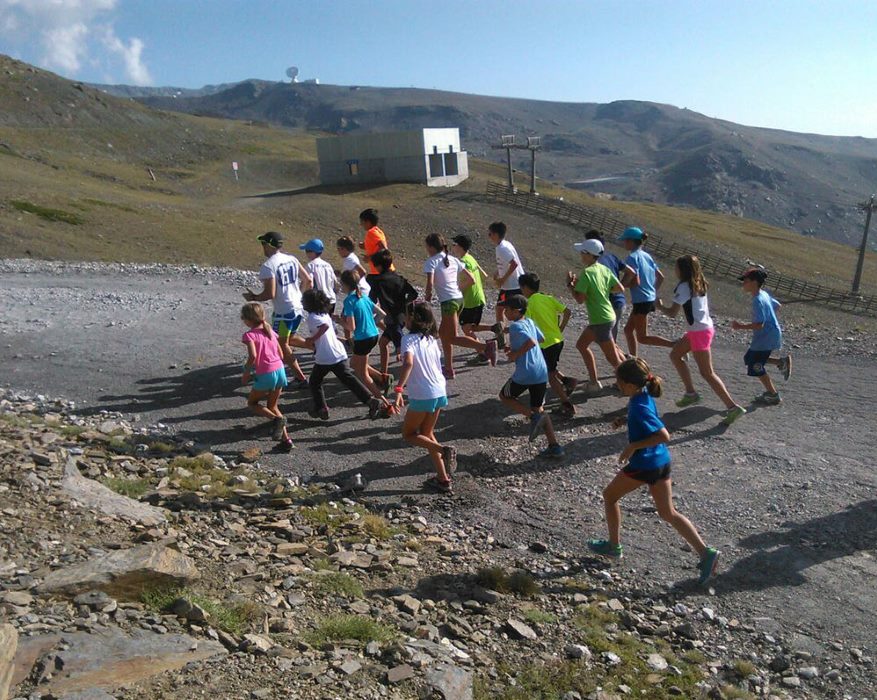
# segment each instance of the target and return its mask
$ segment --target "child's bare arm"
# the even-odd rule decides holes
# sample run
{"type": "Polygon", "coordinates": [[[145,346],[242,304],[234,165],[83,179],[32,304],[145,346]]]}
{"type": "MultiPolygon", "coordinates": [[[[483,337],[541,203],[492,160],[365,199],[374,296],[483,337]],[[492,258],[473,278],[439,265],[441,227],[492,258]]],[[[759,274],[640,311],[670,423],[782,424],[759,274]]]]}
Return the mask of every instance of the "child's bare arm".
{"type": "Polygon", "coordinates": [[[571,317],[571,310],[567,307],[563,312],[561,320],[559,326],[560,331],[563,332],[568,324],[571,317]]]}

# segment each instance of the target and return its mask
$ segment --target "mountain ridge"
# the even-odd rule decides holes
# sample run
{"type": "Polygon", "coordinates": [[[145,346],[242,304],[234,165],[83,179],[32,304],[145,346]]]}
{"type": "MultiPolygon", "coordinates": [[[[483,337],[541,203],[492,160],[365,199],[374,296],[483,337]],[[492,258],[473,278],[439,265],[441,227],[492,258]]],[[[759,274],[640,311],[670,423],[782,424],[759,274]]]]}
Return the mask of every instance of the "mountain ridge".
{"type": "MultiPolygon", "coordinates": [[[[491,148],[502,134],[541,135],[543,148],[537,159],[537,174],[569,186],[607,193],[619,198],[687,206],[744,216],[831,240],[855,245],[861,234],[861,218],[854,206],[871,192],[877,182],[877,139],[801,133],[766,127],[745,126],[668,104],[630,100],[602,103],[583,103],[486,96],[432,89],[298,84],[246,79],[226,86],[205,86],[203,94],[141,94],[130,86],[100,86],[109,93],[121,93],[151,107],[206,116],[240,119],[337,134],[458,125],[466,148],[473,156],[501,162],[505,152],[491,148]]],[[[528,154],[515,154],[514,167],[528,171],[528,154]]]]}

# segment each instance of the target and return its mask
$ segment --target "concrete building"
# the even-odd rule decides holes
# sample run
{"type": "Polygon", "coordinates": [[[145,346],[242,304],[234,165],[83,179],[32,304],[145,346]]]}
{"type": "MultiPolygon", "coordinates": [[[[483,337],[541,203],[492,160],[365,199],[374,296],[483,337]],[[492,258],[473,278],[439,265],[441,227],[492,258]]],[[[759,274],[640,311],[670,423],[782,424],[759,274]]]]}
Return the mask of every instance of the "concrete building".
{"type": "Polygon", "coordinates": [[[326,185],[392,182],[405,182],[422,183],[431,186],[454,186],[468,178],[468,154],[460,148],[459,128],[427,128],[422,130],[317,138],[317,148],[321,183],[326,185]]]}

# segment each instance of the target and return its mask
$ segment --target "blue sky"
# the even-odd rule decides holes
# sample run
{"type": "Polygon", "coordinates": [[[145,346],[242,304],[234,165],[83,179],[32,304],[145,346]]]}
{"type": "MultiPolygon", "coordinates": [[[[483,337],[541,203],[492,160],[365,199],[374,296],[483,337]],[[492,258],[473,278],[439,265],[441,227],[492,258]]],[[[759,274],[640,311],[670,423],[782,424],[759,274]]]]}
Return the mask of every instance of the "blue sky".
{"type": "Polygon", "coordinates": [[[302,77],[317,77],[324,83],[426,87],[485,94],[585,102],[637,99],[664,102],[740,123],[820,133],[877,137],[877,2],[667,0],[663,2],[563,0],[521,1],[311,0],[0,0],[0,51],[79,80],[193,87],[248,78],[282,79],[288,65],[299,65],[302,77]]]}

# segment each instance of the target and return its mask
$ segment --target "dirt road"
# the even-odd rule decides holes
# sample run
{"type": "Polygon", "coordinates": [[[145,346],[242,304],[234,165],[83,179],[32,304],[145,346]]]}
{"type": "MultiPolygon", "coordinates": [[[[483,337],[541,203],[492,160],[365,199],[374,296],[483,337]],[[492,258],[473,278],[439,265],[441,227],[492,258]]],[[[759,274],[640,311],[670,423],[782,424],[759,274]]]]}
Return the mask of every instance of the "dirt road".
{"type": "MultiPolygon", "coordinates": [[[[833,351],[830,337],[822,347],[797,350],[793,380],[783,387],[784,405],[754,410],[729,430],[719,429],[719,402],[705,390],[703,405],[678,410],[671,401],[681,390],[663,349],[647,348],[645,355],[667,380],[668,396],[659,402],[671,434],[677,504],[723,552],[713,598],[693,584],[693,556],[681,550],[679,538],[657,518],[644,492],[624,501],[626,559],[613,571],[639,580],[645,592],[676,586],[676,594],[696,605],[716,605],[745,624],[794,638],[799,646],[818,656],[833,642],[875,653],[877,621],[877,499],[874,360],[833,351]]],[[[239,380],[242,351],[238,314],[242,284],[253,282],[254,274],[188,268],[118,268],[88,264],[0,263],[0,358],[4,386],[77,400],[81,412],[119,411],[145,425],[159,422],[227,457],[252,446],[271,447],[266,434],[247,413],[239,380]]],[[[328,423],[307,418],[307,392],[289,392],[282,401],[297,448],[291,454],[267,453],[264,463],[290,474],[339,481],[359,471],[371,484],[364,498],[385,505],[410,496],[455,527],[486,525],[512,558],[547,567],[575,565],[587,537],[603,534],[600,492],[613,473],[626,437],[606,424],[606,416],[624,407],[621,399],[609,396],[578,403],[579,416],[558,426],[569,456],[561,462],[539,460],[524,438],[520,419],[508,416],[494,396],[511,372],[503,363],[496,368],[461,369],[451,388],[451,407],[439,421],[439,439],[456,445],[462,455],[455,497],[423,496],[419,485],[429,469],[427,459],[400,441],[398,420],[368,421],[362,408],[332,380],[327,393],[332,413],[328,423]],[[541,558],[522,551],[535,540],[548,544],[552,553],[541,558]]],[[[743,335],[732,338],[722,317],[714,361],[732,393],[745,403],[758,392],[757,382],[745,377],[743,335]]],[[[572,374],[584,373],[570,341],[561,366],[572,374]]],[[[658,329],[679,328],[665,321],[658,329]]],[[[577,316],[570,329],[583,325],[577,316]]]]}

